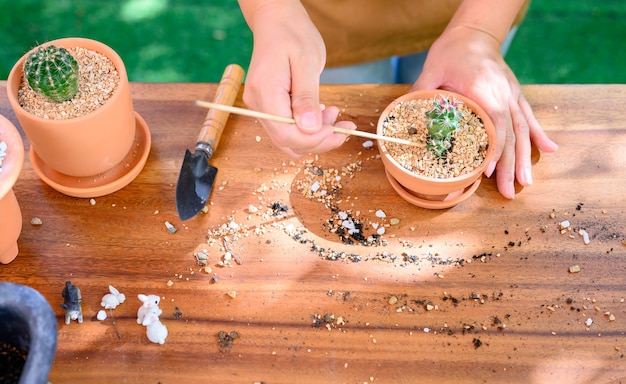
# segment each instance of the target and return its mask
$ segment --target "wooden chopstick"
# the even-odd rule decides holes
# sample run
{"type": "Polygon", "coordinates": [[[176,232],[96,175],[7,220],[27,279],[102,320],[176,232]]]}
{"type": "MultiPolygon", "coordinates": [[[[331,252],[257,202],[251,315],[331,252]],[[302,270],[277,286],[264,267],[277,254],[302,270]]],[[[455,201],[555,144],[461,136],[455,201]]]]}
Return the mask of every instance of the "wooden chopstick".
{"type": "MultiPolygon", "coordinates": [[[[204,101],[196,100],[195,105],[206,108],[211,108],[231,113],[262,119],[291,124],[295,124],[295,120],[292,118],[283,117],[238,107],[204,101]]],[[[418,143],[403,139],[379,135],[367,132],[356,130],[352,130],[333,126],[333,132],[362,137],[372,139],[388,141],[407,145],[418,146],[418,143]]]]}

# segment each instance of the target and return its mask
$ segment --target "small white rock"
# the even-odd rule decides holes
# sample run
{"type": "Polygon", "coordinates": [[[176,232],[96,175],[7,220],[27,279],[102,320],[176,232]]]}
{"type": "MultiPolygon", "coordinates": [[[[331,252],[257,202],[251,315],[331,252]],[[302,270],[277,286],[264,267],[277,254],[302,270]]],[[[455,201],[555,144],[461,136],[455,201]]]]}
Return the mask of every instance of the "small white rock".
{"type": "Polygon", "coordinates": [[[320,187],[320,183],[317,181],[315,181],[311,186],[310,190],[314,193],[318,191],[320,187]]]}
{"type": "Polygon", "coordinates": [[[364,142],[363,142],[362,146],[365,148],[369,148],[373,147],[374,144],[373,141],[369,140],[364,142]]]}
{"type": "Polygon", "coordinates": [[[580,228],[579,233],[583,238],[583,243],[587,245],[590,244],[590,240],[589,235],[587,231],[583,229],[581,229],[580,228]]]}
{"type": "Polygon", "coordinates": [[[380,227],[379,229],[378,227],[377,234],[382,235],[385,233],[385,227],[380,227]]]}
{"type": "Polygon", "coordinates": [[[256,213],[258,212],[258,208],[255,206],[251,204],[250,204],[248,208],[248,212],[251,213],[256,213]]]}
{"type": "Polygon", "coordinates": [[[105,310],[99,310],[97,314],[96,318],[101,321],[105,320],[107,318],[107,314],[105,310]]]}
{"type": "Polygon", "coordinates": [[[588,318],[585,323],[587,327],[591,326],[593,324],[593,320],[592,318],[588,318]]]}
{"type": "Polygon", "coordinates": [[[375,214],[377,218],[378,217],[381,218],[385,218],[386,216],[385,212],[381,210],[377,210],[375,214]]]}

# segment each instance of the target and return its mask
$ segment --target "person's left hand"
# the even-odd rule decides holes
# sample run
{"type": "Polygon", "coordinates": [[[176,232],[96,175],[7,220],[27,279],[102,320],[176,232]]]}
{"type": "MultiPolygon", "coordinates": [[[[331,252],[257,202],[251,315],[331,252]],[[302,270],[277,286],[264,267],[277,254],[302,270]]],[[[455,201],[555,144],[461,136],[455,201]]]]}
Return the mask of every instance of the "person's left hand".
{"type": "Polygon", "coordinates": [[[500,53],[500,43],[493,36],[475,29],[464,27],[456,27],[445,31],[430,49],[421,74],[411,89],[444,89],[460,93],[478,103],[488,114],[496,127],[498,140],[495,157],[485,172],[489,178],[497,168],[496,178],[498,189],[503,196],[510,199],[515,198],[515,179],[523,186],[532,185],[531,156],[531,140],[541,151],[554,152],[558,147],[544,132],[536,119],[528,102],[522,92],[520,84],[500,53]]]}

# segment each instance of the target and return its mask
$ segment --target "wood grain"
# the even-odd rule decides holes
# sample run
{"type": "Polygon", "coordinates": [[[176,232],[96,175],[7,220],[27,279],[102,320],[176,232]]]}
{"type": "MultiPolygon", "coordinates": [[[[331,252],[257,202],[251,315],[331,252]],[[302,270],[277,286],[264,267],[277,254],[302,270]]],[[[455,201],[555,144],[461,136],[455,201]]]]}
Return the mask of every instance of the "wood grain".
{"type": "MultiPolygon", "coordinates": [[[[185,149],[192,148],[206,111],[193,105],[196,99],[211,100],[218,84],[133,83],[134,108],[146,120],[152,135],[152,149],[144,171],[124,190],[91,201],[63,196],[38,180],[27,158],[14,190],[22,208],[25,225],[19,240],[20,254],[12,264],[0,266],[0,278],[32,286],[49,300],[59,320],[58,349],[49,380],[54,383],[207,383],[319,383],[474,383],[495,382],[518,383],[617,383],[626,380],[626,296],[624,277],[626,266],[626,172],[626,125],[623,118],[626,85],[527,85],[524,90],[542,126],[561,148],[554,154],[533,153],[534,186],[519,189],[515,200],[507,201],[498,194],[493,179],[484,179],[476,194],[458,206],[444,211],[423,210],[401,200],[388,185],[375,149],[364,149],[360,138],[352,137],[340,149],[308,159],[291,160],[272,146],[258,121],[248,117],[231,115],[219,147],[210,162],[219,169],[209,211],[183,223],[178,220],[174,203],[175,185],[185,149]],[[360,171],[342,179],[342,187],[334,202],[340,210],[359,211],[363,223],[380,222],[376,209],[401,222],[385,229],[386,246],[345,245],[327,228],[332,212],[323,203],[304,197],[298,189],[305,179],[304,168],[315,165],[326,172],[360,161],[360,171]],[[136,319],[140,293],[161,295],[162,321],[170,329],[165,345],[151,344],[136,319]],[[69,279],[83,291],[85,323],[63,324],[61,291],[69,279]],[[110,283],[127,296],[127,301],[112,311],[122,338],[118,337],[110,319],[99,321],[94,318],[110,283]],[[221,268],[217,265],[224,254],[222,237],[214,233],[232,221],[241,227],[226,242],[243,263],[221,268]],[[359,262],[327,260],[312,250],[312,245],[361,258],[359,262]],[[250,203],[264,212],[275,202],[290,208],[281,216],[248,213],[250,203]],[[240,337],[229,347],[218,345],[218,331],[237,331],[240,337]],[[201,271],[193,252],[207,249],[212,274],[201,271]],[[561,234],[557,223],[569,219],[574,231],[561,234]],[[586,246],[576,231],[586,229],[592,238],[586,246]],[[175,234],[167,233],[166,220],[179,228],[175,234]],[[567,273],[573,264],[580,265],[581,273],[567,273]],[[42,218],[42,226],[31,226],[32,217],[42,218]]],[[[380,110],[409,87],[380,85],[323,86],[322,103],[340,107],[344,118],[357,122],[358,129],[374,132],[380,110]]],[[[7,100],[5,82],[0,82],[0,112],[19,126],[7,100]]],[[[235,105],[242,106],[241,93],[235,105]]]]}

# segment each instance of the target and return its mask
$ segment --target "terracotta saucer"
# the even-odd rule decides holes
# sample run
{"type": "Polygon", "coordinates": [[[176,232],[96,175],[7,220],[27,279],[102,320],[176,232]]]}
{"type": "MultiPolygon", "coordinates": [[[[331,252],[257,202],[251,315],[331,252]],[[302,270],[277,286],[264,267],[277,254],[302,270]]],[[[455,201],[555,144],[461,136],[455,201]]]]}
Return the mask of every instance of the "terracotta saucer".
{"type": "Polygon", "coordinates": [[[136,129],[134,145],[124,159],[117,165],[106,172],[90,177],[76,177],[65,175],[51,168],[41,160],[31,146],[30,151],[30,157],[33,169],[44,182],[56,190],[69,196],[83,198],[90,198],[103,196],[117,191],[125,187],[136,178],[143,168],[147,160],[151,146],[151,137],[149,129],[145,121],[139,114],[135,112],[136,122],[136,129]]]}
{"type": "Polygon", "coordinates": [[[458,194],[457,193],[449,195],[439,200],[432,200],[424,199],[414,195],[397,182],[397,180],[391,176],[387,171],[386,175],[392,187],[403,199],[412,204],[422,208],[433,209],[444,209],[452,207],[469,198],[476,190],[480,184],[482,179],[480,177],[471,185],[466,188],[462,193],[458,194]]]}

